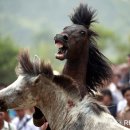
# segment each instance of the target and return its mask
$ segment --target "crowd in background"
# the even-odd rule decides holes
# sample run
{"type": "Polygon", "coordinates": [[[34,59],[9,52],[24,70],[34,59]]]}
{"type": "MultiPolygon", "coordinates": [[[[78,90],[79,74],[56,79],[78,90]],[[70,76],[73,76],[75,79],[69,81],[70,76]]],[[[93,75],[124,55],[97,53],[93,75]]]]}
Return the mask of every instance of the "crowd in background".
{"type": "Polygon", "coordinates": [[[37,127],[33,124],[32,113],[33,115],[34,109],[32,108],[30,109],[23,110],[25,109],[17,110],[11,110],[4,112],[0,112],[0,130],[46,130],[46,129],[48,125],[48,123],[45,123],[41,128],[37,127]]]}
{"type": "MultiPolygon", "coordinates": [[[[102,97],[101,95],[100,101],[102,104],[107,106],[111,114],[123,125],[129,128],[130,128],[130,53],[127,57],[127,62],[119,65],[113,65],[112,67],[113,73],[112,82],[106,87],[101,90],[101,91],[102,97]]],[[[0,130],[44,130],[46,129],[48,124],[47,123],[45,124],[40,128],[34,126],[32,116],[34,110],[32,107],[31,109],[21,110],[10,110],[6,112],[0,112],[0,130]]],[[[0,89],[4,88],[5,86],[1,84],[0,85],[0,89]]]]}
{"type": "Polygon", "coordinates": [[[120,123],[125,126],[129,128],[130,128],[130,53],[127,57],[127,62],[119,65],[112,66],[113,74],[112,81],[106,88],[101,90],[102,95],[103,95],[100,101],[105,105],[107,106],[110,112],[119,122],[120,123]]]}

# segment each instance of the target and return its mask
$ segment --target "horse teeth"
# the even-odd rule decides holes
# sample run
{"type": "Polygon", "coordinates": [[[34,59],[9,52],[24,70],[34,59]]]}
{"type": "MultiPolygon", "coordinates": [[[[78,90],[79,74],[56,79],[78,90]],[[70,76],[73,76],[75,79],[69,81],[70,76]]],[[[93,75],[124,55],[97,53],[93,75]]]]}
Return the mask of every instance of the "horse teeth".
{"type": "Polygon", "coordinates": [[[58,44],[55,44],[57,48],[62,48],[64,46],[60,43],[56,43],[58,44]]]}
{"type": "Polygon", "coordinates": [[[55,56],[59,57],[63,57],[65,55],[63,54],[55,54],[55,56]]]}

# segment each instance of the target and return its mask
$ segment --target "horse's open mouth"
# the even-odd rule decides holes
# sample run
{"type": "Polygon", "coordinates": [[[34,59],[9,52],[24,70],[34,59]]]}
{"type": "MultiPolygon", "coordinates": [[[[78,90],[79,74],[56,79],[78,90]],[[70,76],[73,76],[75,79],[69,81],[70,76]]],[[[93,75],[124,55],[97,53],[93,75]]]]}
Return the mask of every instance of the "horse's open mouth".
{"type": "Polygon", "coordinates": [[[55,44],[58,49],[58,53],[55,55],[57,59],[62,60],[64,60],[66,57],[67,51],[68,49],[69,48],[65,46],[63,41],[59,40],[55,40],[55,44]]]}

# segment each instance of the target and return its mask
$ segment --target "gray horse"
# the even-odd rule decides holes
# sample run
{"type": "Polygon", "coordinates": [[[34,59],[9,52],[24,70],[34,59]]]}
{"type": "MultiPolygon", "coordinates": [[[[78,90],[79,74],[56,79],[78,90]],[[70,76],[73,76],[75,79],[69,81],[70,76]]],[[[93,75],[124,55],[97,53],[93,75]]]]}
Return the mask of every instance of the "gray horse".
{"type": "Polygon", "coordinates": [[[22,51],[24,52],[21,52],[18,59],[19,61],[19,65],[18,65],[16,70],[18,77],[18,79],[13,83],[6,88],[0,91],[0,110],[3,111],[9,109],[18,109],[29,108],[35,106],[41,110],[45,115],[46,118],[49,123],[51,129],[54,130],[128,130],[128,129],[122,126],[110,115],[105,107],[98,104],[95,100],[90,97],[86,96],[82,99],[82,97],[80,93],[78,84],[72,79],[71,78],[64,75],[55,76],[50,65],[45,63],[38,58],[37,58],[32,62],[27,51],[22,51]]]}

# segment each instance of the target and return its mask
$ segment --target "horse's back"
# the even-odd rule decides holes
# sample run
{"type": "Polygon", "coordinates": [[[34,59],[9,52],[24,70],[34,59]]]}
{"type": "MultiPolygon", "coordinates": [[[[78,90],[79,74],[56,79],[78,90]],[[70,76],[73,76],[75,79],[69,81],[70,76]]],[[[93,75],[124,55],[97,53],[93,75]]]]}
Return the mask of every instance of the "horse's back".
{"type": "Polygon", "coordinates": [[[106,112],[100,114],[102,115],[99,116],[95,116],[95,115],[92,117],[88,119],[90,119],[89,122],[87,118],[86,122],[85,126],[83,130],[129,130],[129,129],[123,126],[116,121],[113,116],[112,116],[108,113],[104,113],[106,112]]]}

